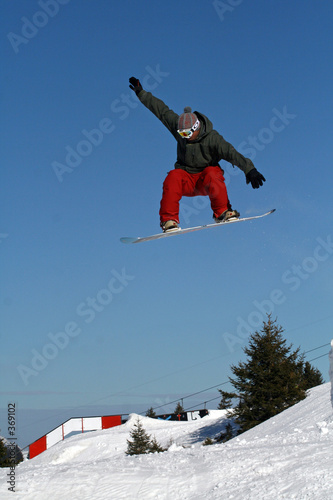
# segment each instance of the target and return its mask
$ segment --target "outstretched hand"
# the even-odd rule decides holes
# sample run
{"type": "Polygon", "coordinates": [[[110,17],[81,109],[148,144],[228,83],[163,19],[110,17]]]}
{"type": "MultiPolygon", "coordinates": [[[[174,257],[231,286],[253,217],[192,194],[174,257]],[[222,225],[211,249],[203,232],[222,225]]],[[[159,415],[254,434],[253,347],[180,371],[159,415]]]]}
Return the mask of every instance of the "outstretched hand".
{"type": "Polygon", "coordinates": [[[266,180],[263,175],[260,172],[259,173],[255,167],[254,169],[250,170],[246,176],[246,182],[247,184],[251,183],[253,189],[256,189],[263,185],[263,181],[264,183],[266,180]]]}
{"type": "Polygon", "coordinates": [[[140,82],[137,78],[133,77],[129,78],[130,85],[129,86],[131,89],[132,90],[137,94],[143,90],[143,89],[140,82]]]}

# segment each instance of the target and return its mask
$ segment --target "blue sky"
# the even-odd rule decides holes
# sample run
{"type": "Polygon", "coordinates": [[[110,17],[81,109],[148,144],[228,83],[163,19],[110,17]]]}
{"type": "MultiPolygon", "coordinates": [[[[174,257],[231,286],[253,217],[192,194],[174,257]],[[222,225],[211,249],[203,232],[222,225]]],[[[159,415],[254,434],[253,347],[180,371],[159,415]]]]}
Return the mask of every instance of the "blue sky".
{"type": "MultiPolygon", "coordinates": [[[[163,411],[171,411],[176,405],[166,403],[229,380],[230,366],[242,360],[249,333],[258,329],[267,311],[284,327],[286,340],[304,351],[327,346],[307,354],[307,360],[326,354],[332,335],[332,293],[333,263],[331,138],[332,128],[332,3],[328,1],[276,2],[163,2],[55,1],[6,1],[2,2],[1,31],[2,68],[1,131],[2,164],[1,175],[1,407],[4,420],[8,402],[15,402],[19,409],[17,434],[24,446],[70,416],[127,413],[165,404],[163,411]],[[124,246],[118,238],[159,232],[158,212],[163,180],[175,162],[176,146],[174,139],[128,88],[128,78],[133,75],[179,114],[186,105],[207,115],[224,138],[249,157],[268,180],[258,191],[246,185],[243,173],[222,161],[232,206],[246,216],[277,208],[276,214],[261,220],[140,245],[124,246]]],[[[183,227],[212,222],[207,198],[182,199],[181,222],[183,227]]],[[[185,408],[218,396],[216,388],[183,403],[185,408]]],[[[327,381],[328,359],[322,356],[314,362],[327,381]]]]}

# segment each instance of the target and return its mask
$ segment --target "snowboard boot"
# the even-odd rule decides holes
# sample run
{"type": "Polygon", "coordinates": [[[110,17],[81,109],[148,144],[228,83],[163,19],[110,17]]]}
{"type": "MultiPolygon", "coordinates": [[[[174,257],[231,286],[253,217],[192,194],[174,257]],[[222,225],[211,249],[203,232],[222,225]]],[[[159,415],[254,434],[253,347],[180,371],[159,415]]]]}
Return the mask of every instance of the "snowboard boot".
{"type": "Polygon", "coordinates": [[[173,220],[171,220],[167,221],[161,222],[161,225],[163,232],[168,232],[175,231],[180,229],[178,224],[177,222],[173,220]]]}
{"type": "Polygon", "coordinates": [[[214,219],[216,223],[227,222],[225,221],[231,220],[238,219],[240,215],[240,214],[238,211],[234,210],[227,210],[223,212],[218,218],[213,216],[214,219]]]}

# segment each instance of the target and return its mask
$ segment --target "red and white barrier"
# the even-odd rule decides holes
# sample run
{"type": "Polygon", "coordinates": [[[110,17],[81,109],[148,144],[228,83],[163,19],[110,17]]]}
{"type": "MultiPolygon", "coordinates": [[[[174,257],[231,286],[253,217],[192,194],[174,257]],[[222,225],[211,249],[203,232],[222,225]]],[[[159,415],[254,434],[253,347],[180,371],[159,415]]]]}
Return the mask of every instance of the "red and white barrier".
{"type": "Polygon", "coordinates": [[[72,432],[83,432],[106,429],[116,426],[121,425],[121,415],[113,415],[111,416],[89,417],[71,418],[59,426],[32,443],[29,447],[29,459],[33,458],[62,440],[72,432]]]}

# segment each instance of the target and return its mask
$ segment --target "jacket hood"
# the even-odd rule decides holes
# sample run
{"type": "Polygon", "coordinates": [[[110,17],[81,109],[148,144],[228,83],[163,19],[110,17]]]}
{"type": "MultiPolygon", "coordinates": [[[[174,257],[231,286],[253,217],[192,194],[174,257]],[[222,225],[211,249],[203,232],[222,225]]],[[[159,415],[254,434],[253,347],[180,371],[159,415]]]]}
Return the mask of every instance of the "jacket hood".
{"type": "Polygon", "coordinates": [[[198,111],[194,111],[194,113],[198,118],[200,120],[201,124],[200,132],[198,137],[197,140],[199,140],[206,136],[207,134],[213,130],[213,125],[211,121],[204,115],[198,111]]]}

